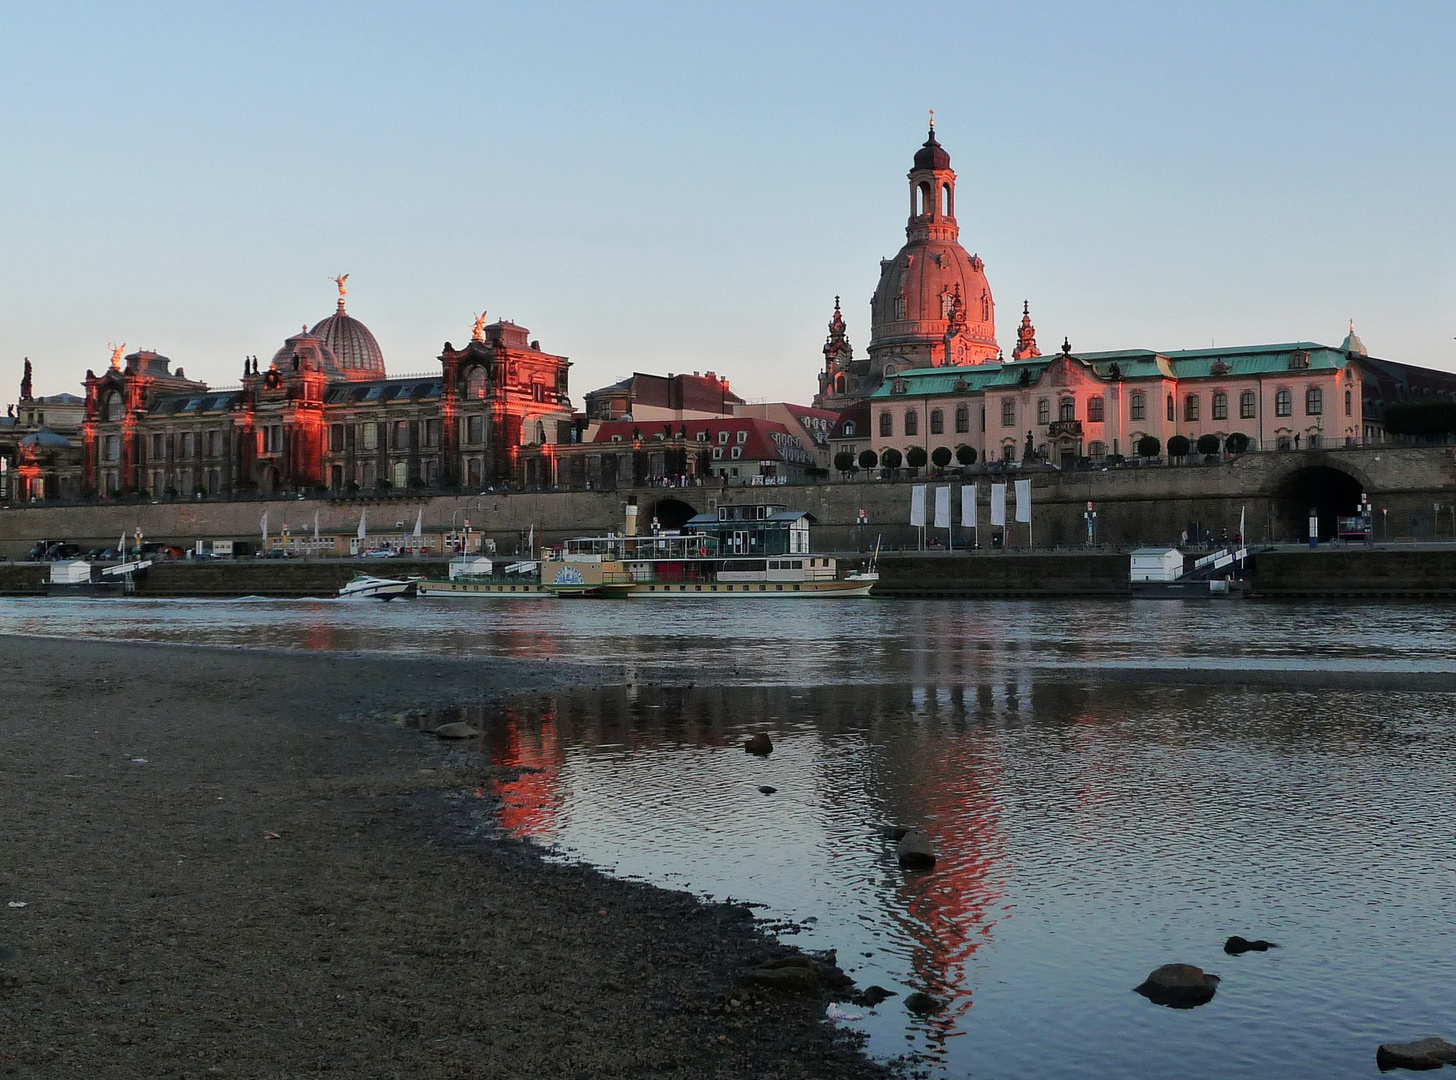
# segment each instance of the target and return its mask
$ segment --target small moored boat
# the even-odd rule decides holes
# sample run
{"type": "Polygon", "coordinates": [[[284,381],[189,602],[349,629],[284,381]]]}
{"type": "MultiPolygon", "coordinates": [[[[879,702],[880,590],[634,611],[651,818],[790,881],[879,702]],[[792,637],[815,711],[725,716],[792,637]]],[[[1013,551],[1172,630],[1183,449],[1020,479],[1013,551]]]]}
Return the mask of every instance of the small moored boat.
{"type": "Polygon", "coordinates": [[[337,598],[341,599],[368,598],[387,601],[400,596],[415,596],[418,582],[414,580],[383,578],[359,572],[337,592],[337,598]]]}

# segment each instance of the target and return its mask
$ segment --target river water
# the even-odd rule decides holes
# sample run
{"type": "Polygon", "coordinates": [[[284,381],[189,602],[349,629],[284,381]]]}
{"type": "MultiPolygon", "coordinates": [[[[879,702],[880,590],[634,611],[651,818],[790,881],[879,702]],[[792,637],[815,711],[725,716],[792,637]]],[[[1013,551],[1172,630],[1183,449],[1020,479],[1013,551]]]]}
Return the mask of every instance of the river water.
{"type": "Polygon", "coordinates": [[[582,659],[622,665],[625,683],[602,691],[541,694],[487,716],[484,753],[523,772],[500,787],[502,825],[562,856],[700,895],[748,901],[790,941],[805,948],[832,948],[858,981],[898,992],[873,1011],[846,1007],[880,1057],[912,1053],[934,1073],[952,1077],[1350,1077],[1374,1075],[1377,1043],[1436,1034],[1456,1039],[1456,814],[1456,645],[1449,606],[1067,601],[554,602],[102,601],[0,600],[0,632],[270,647],[582,659]],[[1223,978],[1213,1002],[1192,1010],[1163,1009],[1130,991],[1154,966],[1191,962],[1223,978]],[[888,825],[920,826],[933,836],[941,858],[932,871],[902,872],[885,832],[888,825]],[[1277,950],[1228,957],[1221,946],[1231,933],[1277,941],[1277,950]],[[940,1015],[917,1019],[902,1003],[916,989],[947,1003],[940,1015]],[[744,754],[741,739],[766,729],[777,746],[767,760],[744,754]]]}

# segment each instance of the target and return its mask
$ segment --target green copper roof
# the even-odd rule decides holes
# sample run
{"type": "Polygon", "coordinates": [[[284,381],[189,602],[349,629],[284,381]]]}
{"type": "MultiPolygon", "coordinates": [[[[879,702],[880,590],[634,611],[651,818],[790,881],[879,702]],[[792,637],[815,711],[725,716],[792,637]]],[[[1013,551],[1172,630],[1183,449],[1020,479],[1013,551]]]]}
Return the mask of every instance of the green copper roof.
{"type": "MultiPolygon", "coordinates": [[[[1140,350],[1074,353],[1072,359],[1090,366],[1099,378],[1110,379],[1114,362],[1123,380],[1153,379],[1170,375],[1179,379],[1189,379],[1270,375],[1292,371],[1291,364],[1294,352],[1308,353],[1308,371],[1333,371],[1342,369],[1349,359],[1343,351],[1310,341],[1278,344],[1163,352],[1140,350]],[[1213,374],[1214,364],[1221,362],[1229,367],[1227,373],[1213,374]]],[[[928,396],[1009,388],[1021,385],[1023,372],[1034,386],[1048,366],[1060,358],[1060,353],[1029,360],[964,366],[909,370],[889,379],[871,395],[872,400],[904,396],[928,396]],[[905,381],[905,395],[893,393],[895,380],[905,381]]]]}

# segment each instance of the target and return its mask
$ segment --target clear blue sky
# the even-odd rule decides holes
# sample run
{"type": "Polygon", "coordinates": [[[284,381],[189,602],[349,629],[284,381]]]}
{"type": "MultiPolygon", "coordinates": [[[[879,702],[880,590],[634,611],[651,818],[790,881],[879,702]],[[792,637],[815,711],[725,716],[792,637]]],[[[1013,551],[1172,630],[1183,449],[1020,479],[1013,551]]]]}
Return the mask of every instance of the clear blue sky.
{"type": "Polygon", "coordinates": [[[12,3],[0,8],[0,400],[13,400],[23,355],[36,362],[38,394],[75,390],[86,368],[105,365],[108,342],[155,348],[214,384],[235,382],[245,353],[268,358],[286,335],[332,311],[334,273],[350,272],[350,310],[377,334],[393,374],[431,370],[443,340],[464,341],[480,308],[528,326],[545,347],[574,359],[573,396],[632,371],[718,370],[749,398],[809,399],[833,295],[843,293],[852,342],[863,351],[879,261],[903,243],[906,174],[931,106],[959,177],[957,208],[965,246],[985,258],[1003,346],[1013,341],[1021,300],[1029,297],[1043,347],[1163,349],[1306,339],[1338,344],[1349,317],[1375,355],[1456,369],[1456,4],[825,4],[133,3],[12,3]]]}

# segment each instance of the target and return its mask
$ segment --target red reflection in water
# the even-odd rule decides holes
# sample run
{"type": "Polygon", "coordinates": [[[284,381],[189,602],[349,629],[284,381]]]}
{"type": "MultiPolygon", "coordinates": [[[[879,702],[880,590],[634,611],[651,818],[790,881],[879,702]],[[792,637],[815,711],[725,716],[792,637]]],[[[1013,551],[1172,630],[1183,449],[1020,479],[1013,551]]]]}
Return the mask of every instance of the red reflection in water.
{"type": "Polygon", "coordinates": [[[977,950],[992,937],[993,928],[1007,911],[997,905],[1003,895],[998,878],[1004,870],[1005,838],[999,819],[996,794],[1001,778],[998,763],[990,758],[996,744],[983,736],[971,736],[961,740],[927,739],[917,750],[916,782],[908,800],[923,828],[933,839],[939,856],[934,870],[906,873],[897,895],[902,905],[892,914],[912,943],[911,962],[919,988],[948,1004],[946,1009],[925,1022],[932,1041],[939,1044],[957,1028],[957,1022],[974,1004],[965,968],[977,950]]]}
{"type": "Polygon", "coordinates": [[[540,840],[552,840],[556,835],[559,813],[564,800],[561,770],[563,755],[559,739],[555,706],[542,708],[538,719],[525,724],[516,709],[505,709],[492,733],[489,756],[492,763],[503,768],[522,770],[516,779],[492,781],[492,792],[500,799],[499,822],[510,834],[540,840]]]}

